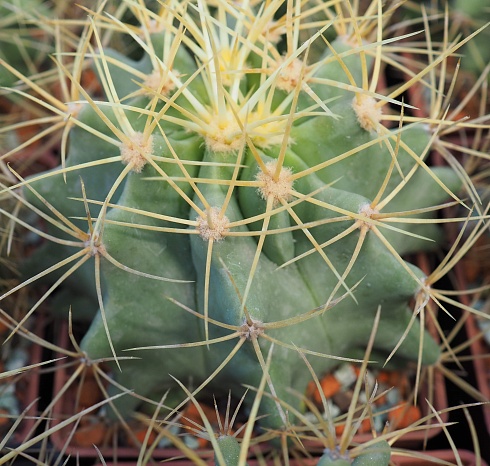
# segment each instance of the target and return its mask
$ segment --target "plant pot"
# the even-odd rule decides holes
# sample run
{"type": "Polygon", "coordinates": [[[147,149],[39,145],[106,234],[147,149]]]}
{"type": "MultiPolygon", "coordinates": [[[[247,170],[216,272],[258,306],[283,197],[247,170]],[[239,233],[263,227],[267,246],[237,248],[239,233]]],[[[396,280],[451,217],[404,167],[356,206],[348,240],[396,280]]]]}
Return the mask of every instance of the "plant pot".
{"type": "MultiPolygon", "coordinates": [[[[478,322],[479,317],[473,314],[468,312],[466,317],[465,326],[467,334],[467,339],[471,344],[470,349],[473,357],[472,359],[477,387],[483,398],[490,402],[490,346],[488,343],[488,329],[487,336],[480,330],[478,322]]],[[[481,286],[483,284],[487,283],[490,278],[489,258],[488,254],[490,243],[488,232],[487,235],[482,237],[475,248],[473,254],[468,254],[458,266],[456,270],[456,276],[458,285],[461,289],[481,286]]],[[[490,433],[490,405],[486,404],[482,406],[486,426],[486,430],[490,433]]],[[[484,300],[480,301],[481,306],[476,306],[478,310],[490,314],[488,307],[490,297],[486,296],[486,303],[484,300]]],[[[461,295],[459,298],[462,304],[467,305],[472,305],[471,300],[469,295],[461,295]]]]}
{"type": "MultiPolygon", "coordinates": [[[[435,450],[431,451],[421,451],[407,452],[403,455],[394,453],[391,456],[391,464],[394,466],[428,466],[438,464],[442,461],[447,462],[446,464],[458,464],[454,452],[451,450],[435,450]],[[420,455],[420,457],[410,456],[411,455],[420,455]]],[[[486,466],[486,462],[477,458],[475,454],[469,451],[463,450],[458,450],[459,457],[463,466],[486,466]]],[[[296,466],[316,466],[316,460],[308,460],[308,462],[299,460],[299,462],[292,462],[289,464],[296,466]]]]}
{"type": "MultiPolygon", "coordinates": [[[[65,449],[66,453],[83,457],[97,458],[98,454],[91,442],[87,443],[86,433],[90,430],[82,428],[74,437],[68,446],[65,445],[72,432],[73,427],[70,426],[53,434],[52,441],[56,449],[61,450],[65,449]],[[83,438],[83,445],[76,445],[76,438],[83,438]]],[[[447,400],[444,381],[442,374],[435,372],[432,393],[430,393],[427,384],[424,385],[418,398],[420,410],[423,416],[430,414],[430,409],[427,404],[423,404],[422,400],[430,399],[435,410],[442,411],[447,407],[447,400]]],[[[139,447],[115,445],[111,443],[115,438],[103,438],[104,443],[97,446],[104,458],[109,459],[116,456],[120,458],[133,458],[138,456],[139,447]]],[[[426,441],[441,432],[441,427],[434,427],[427,430],[421,430],[410,432],[400,437],[396,442],[396,447],[420,447],[426,441]]],[[[53,411],[54,425],[76,412],[77,408],[76,395],[67,393],[55,405],[53,411]]],[[[63,361],[59,361],[54,380],[54,393],[60,393],[70,376],[70,372],[65,366],[63,361]]],[[[182,452],[176,448],[166,447],[155,449],[152,454],[152,458],[162,459],[182,456],[182,452]]],[[[304,440],[303,443],[306,449],[314,454],[321,453],[324,447],[320,441],[310,440],[304,440]]],[[[58,345],[64,348],[69,347],[67,322],[63,322],[58,345]]],[[[363,433],[354,435],[353,443],[362,443],[372,439],[372,434],[363,433]]],[[[214,457],[211,448],[202,448],[197,450],[200,457],[204,459],[214,457]]],[[[252,448],[252,456],[259,450],[264,453],[270,450],[270,446],[266,444],[261,444],[252,448]]],[[[83,424],[88,426],[92,420],[95,425],[95,417],[87,417],[83,424]]],[[[447,413],[442,412],[441,417],[444,423],[447,419],[447,413]]],[[[139,435],[141,441],[146,431],[146,427],[139,435]]],[[[105,436],[101,433],[100,438],[105,436]]],[[[432,423],[428,421],[425,425],[432,423]]]]}
{"type": "MultiPolygon", "coordinates": [[[[116,458],[127,459],[138,457],[139,450],[138,446],[121,445],[121,433],[118,429],[118,425],[113,420],[109,429],[109,423],[102,420],[104,416],[99,416],[100,412],[95,411],[82,417],[78,426],[74,429],[75,423],[52,434],[52,441],[54,448],[65,453],[85,458],[99,458],[98,450],[102,456],[109,461],[116,458]]],[[[66,367],[63,361],[58,361],[54,379],[54,394],[64,392],[62,398],[53,406],[53,426],[57,425],[63,420],[102,400],[85,400],[86,391],[90,395],[99,388],[88,381],[87,389],[82,391],[83,398],[78,398],[77,392],[80,378],[75,381],[65,393],[65,387],[73,371],[66,367]]],[[[162,459],[181,456],[181,452],[175,448],[156,448],[152,454],[152,458],[162,459]]],[[[59,339],[56,344],[62,348],[69,348],[68,324],[64,320],[60,326],[59,339]]],[[[143,441],[139,433],[134,433],[139,440],[143,441]]],[[[210,452],[202,452],[203,456],[210,455],[210,452]]],[[[146,430],[144,427],[143,439],[146,430]]]]}
{"type": "MultiPolygon", "coordinates": [[[[435,451],[413,452],[414,455],[420,455],[419,458],[397,454],[392,454],[391,459],[393,466],[428,466],[438,464],[442,461],[447,462],[443,464],[458,464],[453,450],[433,450],[435,451]]],[[[484,460],[478,459],[474,453],[464,450],[458,450],[459,457],[463,466],[488,466],[484,460]]],[[[292,459],[289,463],[290,466],[316,466],[319,459],[292,459]]],[[[170,463],[175,466],[189,466],[194,463],[185,460],[179,461],[177,460],[170,463]]],[[[266,464],[279,464],[271,462],[266,463],[253,460],[248,462],[248,466],[263,466],[266,464]]],[[[119,461],[118,465],[123,466],[136,466],[137,462],[131,463],[120,463],[119,461]]],[[[115,466],[116,463],[106,462],[104,466],[115,466]]],[[[208,466],[215,466],[214,461],[210,461],[208,466]]],[[[95,466],[103,466],[101,462],[95,466]]],[[[413,454],[410,451],[407,455],[413,454]]]]}
{"type": "MultiPolygon", "coordinates": [[[[490,349],[478,328],[474,315],[469,314],[466,321],[466,330],[469,341],[472,341],[471,346],[471,350],[473,357],[473,363],[478,390],[486,400],[490,400],[490,349]]],[[[487,432],[490,432],[490,404],[485,404],[482,406],[487,432]]]]}
{"type": "MultiPolygon", "coordinates": [[[[418,401],[417,406],[422,417],[429,415],[432,413],[428,403],[423,400],[429,400],[433,408],[440,413],[441,422],[446,422],[448,418],[448,413],[444,411],[447,406],[447,398],[444,378],[442,373],[435,371],[430,391],[428,382],[424,381],[418,396],[418,401]]],[[[397,438],[395,442],[396,447],[413,448],[421,448],[422,444],[435,436],[441,432],[442,428],[435,425],[427,429],[410,431],[397,438]]],[[[352,444],[361,444],[372,440],[373,436],[370,428],[361,433],[357,433],[352,440],[352,444]]],[[[321,453],[324,447],[320,441],[314,440],[304,440],[302,443],[309,452],[321,453]]],[[[431,418],[422,425],[427,426],[440,423],[439,420],[431,418]]],[[[393,433],[406,427],[393,425],[393,433]]],[[[389,409],[394,409],[398,404],[402,406],[401,401],[389,409]]],[[[407,405],[410,405],[410,401],[407,401],[407,405]]]]}
{"type": "MultiPolygon", "coordinates": [[[[128,429],[124,429],[116,421],[112,422],[109,434],[101,432],[101,425],[97,422],[104,418],[101,411],[95,411],[84,416],[75,431],[74,423],[54,433],[51,438],[53,446],[58,450],[74,456],[99,459],[99,453],[109,461],[113,458],[129,459],[138,457],[141,446],[145,440],[145,436],[148,430],[146,424],[129,421],[128,425],[132,428],[132,440],[128,433],[128,429]],[[90,436],[98,437],[97,441],[91,441],[90,436]],[[95,426],[95,430],[90,428],[95,426]]],[[[54,426],[84,408],[88,408],[102,399],[85,401],[77,397],[77,381],[71,385],[72,390],[67,390],[54,406],[52,414],[54,426]]],[[[161,444],[156,432],[152,433],[147,443],[146,451],[151,450],[151,459],[165,459],[184,456],[182,451],[174,446],[170,446],[170,441],[164,439],[165,445],[154,448],[156,444],[161,444]]],[[[54,395],[62,392],[73,371],[66,366],[66,361],[61,360],[56,363],[57,367],[54,377],[54,395]]],[[[196,451],[197,455],[206,460],[215,456],[208,440],[203,442],[192,434],[185,437],[189,447],[196,451]]],[[[58,346],[65,349],[69,347],[68,326],[67,321],[62,321],[60,327],[58,346]]],[[[270,449],[269,445],[262,444],[251,448],[251,455],[258,451],[264,452],[270,449]]],[[[185,420],[181,422],[192,428],[193,424],[185,420]]],[[[193,420],[202,425],[201,418],[193,420]]],[[[88,387],[98,388],[90,382],[88,387]]],[[[185,413],[191,420],[195,416],[185,413]]],[[[208,411],[208,419],[213,422],[211,416],[208,411]]],[[[106,426],[111,422],[107,421],[106,426]]]]}
{"type": "MultiPolygon", "coordinates": [[[[479,238],[472,247],[450,272],[452,282],[456,290],[466,290],[488,284],[489,274],[489,244],[488,233],[479,238]]],[[[477,388],[481,395],[480,399],[490,400],[490,349],[478,327],[474,314],[466,310],[462,310],[462,316],[468,340],[471,344],[472,361],[477,384],[477,388]]],[[[444,135],[444,139],[449,145],[443,151],[454,153],[455,159],[463,166],[468,165],[470,175],[485,171],[485,159],[478,160],[475,152],[480,151],[484,156],[486,152],[483,140],[483,130],[470,127],[457,132],[450,132],[444,135]]],[[[474,88],[476,81],[476,77],[464,72],[452,90],[452,99],[450,113],[458,110],[457,114],[450,117],[451,120],[470,118],[477,118],[482,111],[483,85],[478,89],[474,88]]],[[[423,118],[431,118],[430,97],[430,90],[418,82],[407,90],[410,102],[415,108],[411,110],[416,117],[423,118]]],[[[453,244],[459,234],[460,225],[448,223],[445,227],[449,241],[449,246],[453,244]]],[[[437,149],[432,151],[431,156],[435,165],[443,166],[448,164],[447,158],[437,149]]],[[[465,306],[470,307],[474,306],[469,294],[461,293],[455,299],[465,306]]],[[[490,405],[486,404],[482,406],[487,432],[490,432],[490,405]]],[[[449,57],[447,63],[449,71],[447,77],[452,79],[456,65],[455,57],[449,57]]],[[[482,187],[480,195],[488,191],[488,176],[481,179],[482,187]]],[[[464,218],[469,212],[465,210],[458,211],[456,207],[454,211],[456,215],[464,218]]],[[[409,54],[403,55],[409,64],[413,57],[409,54]]],[[[449,80],[444,88],[449,89],[449,80]]],[[[488,202],[488,198],[482,202],[488,202]]]]}
{"type": "MultiPolygon", "coordinates": [[[[28,370],[17,375],[2,380],[0,384],[0,397],[9,393],[13,395],[17,403],[19,412],[22,413],[22,420],[11,437],[7,442],[7,447],[14,447],[21,444],[33,435],[36,428],[36,417],[39,413],[38,408],[38,400],[40,384],[40,372],[42,368],[37,367],[28,370]]],[[[16,367],[39,364],[42,360],[42,352],[43,348],[39,345],[30,342],[26,345],[17,345],[14,351],[18,351],[13,355],[19,363],[11,361],[16,367]],[[23,358],[27,358],[25,362],[23,358]]],[[[38,336],[43,336],[47,325],[45,317],[41,315],[36,318],[34,333],[38,336]]],[[[8,433],[9,426],[5,425],[6,431],[0,431],[2,436],[8,433]]],[[[22,343],[26,343],[28,341],[21,339],[22,343]]]]}
{"type": "MultiPolygon", "coordinates": [[[[416,458],[394,454],[392,456],[392,461],[395,466],[422,466],[434,464],[438,464],[437,461],[445,461],[453,464],[457,464],[455,455],[452,450],[433,450],[435,451],[419,452],[425,456],[425,458],[416,458]]],[[[477,458],[475,454],[469,451],[463,450],[458,450],[458,454],[461,460],[462,465],[467,466],[486,466],[486,462],[480,458],[477,458]]]]}

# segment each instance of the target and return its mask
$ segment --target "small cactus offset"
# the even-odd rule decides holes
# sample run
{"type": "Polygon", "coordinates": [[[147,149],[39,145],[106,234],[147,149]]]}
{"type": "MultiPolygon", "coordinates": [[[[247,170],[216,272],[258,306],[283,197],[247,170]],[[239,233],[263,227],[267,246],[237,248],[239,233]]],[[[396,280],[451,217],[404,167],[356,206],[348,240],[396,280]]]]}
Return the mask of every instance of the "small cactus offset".
{"type": "MultiPolygon", "coordinates": [[[[310,374],[302,354],[317,374],[326,373],[344,360],[362,360],[378,311],[380,316],[370,360],[401,367],[409,362],[436,365],[441,351],[409,302],[422,303],[429,294],[423,271],[401,257],[437,247],[442,235],[434,218],[441,205],[459,202],[461,176],[452,168],[428,166],[427,158],[437,134],[434,122],[417,121],[401,97],[404,87],[383,94],[378,83],[385,58],[391,63],[393,38],[383,38],[383,26],[393,12],[374,0],[363,15],[353,11],[348,1],[328,3],[273,0],[265,2],[192,1],[168,0],[152,10],[128,0],[127,7],[137,21],[127,23],[102,11],[91,11],[77,54],[90,62],[104,88],[105,98],[91,96],[81,87],[74,72],[58,57],[54,57],[80,98],[64,106],[70,128],[65,156],[59,168],[21,181],[24,203],[44,220],[44,244],[25,267],[33,278],[48,281],[51,285],[41,301],[53,294],[60,308],[78,318],[93,319],[80,345],[88,360],[111,359],[116,382],[139,396],[120,396],[113,404],[124,418],[130,416],[144,397],[158,399],[169,389],[166,403],[174,408],[186,397],[176,380],[200,393],[243,395],[246,387],[258,387],[265,376],[266,392],[259,409],[261,427],[284,430],[294,419],[285,406],[301,409],[298,393],[304,393],[310,374]],[[127,56],[104,45],[108,30],[119,42],[133,44],[127,56]]],[[[356,465],[389,463],[389,448],[378,444],[353,460],[356,465]]],[[[324,457],[319,464],[341,464],[348,460],[324,457]]],[[[249,392],[244,403],[254,402],[249,392]]],[[[440,61],[454,50],[442,52],[440,61]]]]}
{"type": "Polygon", "coordinates": [[[381,440],[365,448],[364,452],[352,460],[348,454],[343,454],[337,450],[326,449],[318,461],[317,466],[376,466],[388,466],[390,462],[390,446],[386,440],[381,440]]]}

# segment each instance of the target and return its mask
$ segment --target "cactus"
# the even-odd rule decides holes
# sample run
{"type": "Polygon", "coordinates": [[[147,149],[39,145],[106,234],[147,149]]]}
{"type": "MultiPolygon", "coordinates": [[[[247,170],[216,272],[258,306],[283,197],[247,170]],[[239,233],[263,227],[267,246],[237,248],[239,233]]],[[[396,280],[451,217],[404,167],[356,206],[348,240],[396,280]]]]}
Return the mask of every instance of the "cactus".
{"type": "MultiPolygon", "coordinates": [[[[462,28],[471,32],[479,27],[486,27],[482,32],[476,36],[474,40],[467,44],[463,50],[464,58],[462,61],[462,68],[471,72],[478,78],[488,66],[490,56],[488,49],[485,45],[488,41],[489,32],[488,27],[488,23],[490,19],[490,8],[481,5],[474,1],[465,1],[457,0],[454,4],[454,20],[462,23],[462,28]]],[[[488,69],[486,73],[488,76],[488,69]]]]}
{"type": "MultiPolygon", "coordinates": [[[[52,51],[50,45],[44,40],[42,30],[36,30],[28,23],[35,17],[49,14],[49,10],[43,2],[38,0],[15,0],[10,2],[4,1],[0,2],[0,59],[4,60],[20,72],[29,73],[37,72],[40,65],[45,59],[48,53],[52,51]]],[[[6,70],[2,70],[0,77],[0,86],[12,85],[17,80],[16,76],[6,70]]]]}
{"type": "MultiPolygon", "coordinates": [[[[68,158],[60,167],[22,182],[24,203],[46,220],[45,244],[25,267],[33,277],[53,284],[42,300],[60,288],[55,299],[75,315],[94,317],[80,346],[90,361],[113,358],[116,382],[143,397],[158,397],[171,388],[167,402],[176,407],[184,396],[174,379],[210,393],[243,393],[245,385],[258,387],[266,367],[264,355],[273,347],[266,379],[270,396],[262,399],[260,424],[265,428],[285,428],[290,420],[277,398],[299,409],[298,398],[290,390],[305,391],[309,372],[298,352],[307,355],[316,373],[330,371],[341,360],[362,359],[377,309],[382,311],[371,359],[402,366],[420,359],[424,366],[438,363],[439,346],[422,327],[408,301],[425,292],[424,273],[401,256],[437,246],[441,236],[432,214],[446,200],[458,201],[459,177],[451,168],[429,168],[426,161],[434,136],[427,125],[404,116],[408,109],[395,93],[384,95],[375,91],[385,43],[371,31],[382,26],[382,11],[365,14],[370,26],[355,16],[332,26],[329,12],[323,26],[300,45],[299,31],[308,28],[308,7],[299,2],[288,2],[284,17],[280,12],[287,2],[272,1],[256,6],[218,1],[179,2],[171,0],[154,15],[135,2],[130,5],[141,24],[140,30],[95,12],[88,28],[98,48],[90,54],[106,94],[104,99],[94,98],[79,88],[83,101],[70,103],[68,158]],[[129,36],[142,48],[139,61],[103,46],[100,36],[108,24],[117,34],[129,36]],[[400,112],[389,119],[382,110],[393,104],[400,112]],[[337,28],[331,43],[321,35],[330,28],[337,28]],[[315,47],[324,51],[311,62],[308,52],[315,47]],[[400,123],[390,130],[382,123],[391,119],[400,123]]],[[[139,398],[126,395],[113,401],[121,416],[128,416],[138,407],[139,398]]],[[[58,67],[78,84],[61,61],[58,67]]],[[[354,464],[369,464],[359,456],[354,464]]]]}
{"type": "Polygon", "coordinates": [[[341,455],[339,451],[326,449],[322,456],[318,461],[317,466],[372,466],[376,465],[381,466],[388,465],[390,461],[390,447],[386,440],[381,440],[365,448],[363,452],[352,460],[348,454],[341,455]]]}

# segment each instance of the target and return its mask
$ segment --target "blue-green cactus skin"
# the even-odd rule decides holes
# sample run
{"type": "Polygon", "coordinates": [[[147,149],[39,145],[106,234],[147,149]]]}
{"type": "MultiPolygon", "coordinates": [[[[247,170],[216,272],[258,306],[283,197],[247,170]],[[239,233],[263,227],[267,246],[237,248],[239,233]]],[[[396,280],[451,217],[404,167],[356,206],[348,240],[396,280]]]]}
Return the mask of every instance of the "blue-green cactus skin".
{"type": "Polygon", "coordinates": [[[461,52],[463,57],[461,63],[462,69],[473,73],[476,78],[480,75],[488,64],[490,59],[490,53],[487,46],[490,33],[490,11],[479,2],[475,0],[469,0],[467,1],[459,0],[454,1],[454,12],[457,17],[456,20],[465,22],[471,25],[470,32],[474,31],[481,27],[486,26],[472,41],[464,46],[461,52]]]}
{"type": "Polygon", "coordinates": [[[388,466],[390,462],[391,453],[390,446],[386,440],[381,440],[373,444],[368,447],[366,447],[360,455],[354,458],[352,462],[352,466],[388,466]]]}
{"type": "MultiPolygon", "coordinates": [[[[18,72],[26,74],[34,73],[47,56],[47,54],[52,52],[52,47],[47,41],[37,38],[31,34],[34,30],[32,24],[32,13],[42,16],[49,17],[51,12],[44,2],[40,0],[18,0],[13,2],[2,1],[0,4],[0,18],[2,18],[2,23],[0,33],[0,60],[3,60],[18,72]]],[[[0,80],[0,86],[10,86],[18,80],[18,76],[1,65],[0,80]]]]}
{"type": "Polygon", "coordinates": [[[337,448],[333,450],[328,448],[324,450],[323,454],[318,461],[317,466],[351,466],[351,461],[348,453],[342,454],[337,448]]]}
{"type": "MultiPolygon", "coordinates": [[[[369,205],[382,185],[392,157],[377,133],[361,128],[352,109],[353,92],[316,84],[313,88],[322,100],[337,98],[331,108],[335,116],[310,116],[295,120],[283,165],[296,174],[332,160],[330,165],[294,180],[294,191],[309,198],[271,217],[269,229],[297,226],[295,216],[304,224],[320,221],[321,225],[309,228],[310,238],[301,227],[268,236],[261,251],[246,301],[242,303],[257,249],[257,236],[226,236],[213,244],[212,255],[208,261],[208,241],[202,238],[191,224],[186,232],[167,232],[150,227],[184,229],[200,215],[162,175],[183,177],[180,165],[160,159],[144,167],[141,173],[129,173],[112,197],[100,237],[108,255],[136,271],[185,282],[155,280],[123,270],[101,258],[105,316],[116,355],[139,357],[135,360],[120,360],[121,371],[113,371],[118,382],[142,396],[161,395],[169,388],[179,392],[172,377],[196,386],[205,380],[231,352],[241,337],[245,340],[240,350],[206,386],[207,393],[243,393],[244,385],[258,386],[264,372],[251,339],[256,338],[265,359],[271,344],[260,332],[290,346],[274,345],[268,376],[278,397],[299,408],[300,402],[290,389],[304,392],[309,376],[308,368],[291,346],[328,355],[362,358],[377,310],[381,306],[381,318],[374,346],[377,356],[387,356],[398,343],[413,315],[407,303],[418,292],[423,273],[413,265],[400,261],[372,231],[368,231],[356,262],[345,279],[345,285],[337,286],[353,255],[360,235],[359,228],[323,249],[335,268],[335,274],[317,252],[281,268],[277,267],[312,248],[311,236],[320,245],[345,231],[356,220],[326,221],[341,216],[340,211],[358,215],[363,206],[369,205]],[[205,338],[204,322],[183,308],[204,313],[206,262],[210,264],[208,308],[211,319],[239,329],[246,322],[244,306],[260,331],[256,337],[239,336],[224,342],[187,348],[124,352],[132,348],[202,342],[205,338]],[[332,308],[305,321],[279,328],[261,328],[261,323],[268,324],[302,315],[325,305],[335,289],[335,299],[346,293],[346,289],[353,290],[332,308]],[[337,162],[334,158],[371,142],[371,146],[337,162]],[[184,226],[142,212],[184,219],[184,226]]],[[[84,182],[87,198],[100,204],[89,203],[93,219],[124,166],[118,160],[119,148],[84,130],[79,124],[71,130],[67,164],[66,184],[60,173],[30,183],[33,188],[66,217],[86,218],[81,196],[80,179],[84,182]],[[89,168],[77,168],[80,164],[100,160],[108,162],[89,168]]],[[[211,179],[217,182],[199,184],[200,196],[196,195],[189,183],[179,181],[178,185],[199,209],[205,209],[202,198],[212,207],[220,208],[226,200],[228,185],[219,183],[233,178],[235,154],[212,151],[200,134],[182,129],[176,122],[159,121],[180,160],[206,162],[200,166],[188,164],[185,168],[193,179],[211,179]]],[[[440,204],[449,196],[421,166],[389,205],[387,211],[403,211],[440,204]]],[[[423,125],[406,125],[401,132],[401,139],[414,153],[410,154],[401,146],[387,192],[400,183],[399,169],[405,177],[418,162],[412,157],[424,157],[431,137],[423,125]]],[[[231,223],[265,212],[266,203],[255,188],[244,185],[235,188],[224,213],[231,223]]],[[[112,357],[102,316],[95,303],[91,311],[95,316],[81,347],[91,359],[112,357]]],[[[97,303],[92,261],[88,262],[64,284],[71,292],[75,319],[79,312],[76,296],[81,294],[97,303]]],[[[416,320],[393,358],[395,365],[418,359],[421,325],[416,320]]],[[[379,227],[399,254],[424,249],[435,243],[379,227]]],[[[283,418],[272,398],[264,397],[259,414],[268,414],[260,421],[265,427],[282,427],[283,418]]],[[[52,243],[35,258],[45,268],[76,249],[52,243]]],[[[120,98],[139,88],[119,68],[111,65],[112,80],[120,98]]],[[[111,131],[88,105],[76,119],[104,135],[111,131]]],[[[250,150],[245,151],[238,180],[253,181],[260,169],[250,150]]],[[[440,236],[436,226],[396,223],[396,228],[436,240],[440,236]]],[[[432,365],[439,359],[439,347],[425,331],[421,363],[432,365]]],[[[318,76],[346,83],[345,72],[334,63],[317,69],[318,76]]],[[[155,157],[174,157],[158,128],[153,132],[155,157]]],[[[431,172],[452,191],[460,184],[453,171],[440,169],[431,172]]],[[[197,68],[183,47],[177,55],[180,71],[189,77],[197,68]]],[[[186,120],[193,107],[182,95],[168,112],[186,120]]],[[[338,360],[309,356],[313,368],[319,373],[333,369],[338,360]]],[[[138,399],[127,395],[115,404],[125,417],[137,408],[138,399]]],[[[147,57],[137,62],[112,54],[125,64],[147,74],[153,70],[147,57]]],[[[192,82],[195,97],[205,106],[211,98],[200,79],[192,82]]],[[[265,163],[278,159],[281,149],[277,146],[256,148],[265,163]]],[[[353,53],[344,61],[359,83],[361,68],[358,54],[353,53]]],[[[142,130],[147,119],[127,109],[127,118],[136,132],[142,130]]],[[[208,323],[210,340],[228,335],[233,331],[208,323]]],[[[234,228],[233,232],[261,231],[263,219],[234,228]]],[[[25,189],[26,198],[41,209],[47,208],[29,189],[25,189]]],[[[133,107],[146,108],[149,98],[138,97],[128,101],[133,107]]],[[[310,106],[309,98],[300,95],[299,108],[310,106]]],[[[99,107],[117,125],[111,108],[99,107]]],[[[347,45],[338,40],[331,45],[345,52],[347,45]]],[[[86,231],[86,220],[73,220],[86,231]]],[[[158,38],[153,38],[154,47],[158,50],[158,38]]],[[[371,464],[359,458],[358,465],[371,464]]],[[[157,104],[156,113],[165,105],[157,104]]]]}
{"type": "Polygon", "coordinates": [[[391,451],[390,446],[386,440],[381,440],[363,449],[361,454],[352,459],[350,456],[349,452],[342,454],[336,449],[334,450],[326,449],[318,461],[317,466],[388,466],[391,458],[391,451]]]}
{"type": "MultiPolygon", "coordinates": [[[[217,441],[224,460],[224,464],[221,464],[216,454],[215,455],[215,466],[239,466],[240,450],[240,444],[235,437],[228,435],[223,435],[218,437],[217,441]]],[[[248,462],[243,465],[248,466],[248,462]]]]}

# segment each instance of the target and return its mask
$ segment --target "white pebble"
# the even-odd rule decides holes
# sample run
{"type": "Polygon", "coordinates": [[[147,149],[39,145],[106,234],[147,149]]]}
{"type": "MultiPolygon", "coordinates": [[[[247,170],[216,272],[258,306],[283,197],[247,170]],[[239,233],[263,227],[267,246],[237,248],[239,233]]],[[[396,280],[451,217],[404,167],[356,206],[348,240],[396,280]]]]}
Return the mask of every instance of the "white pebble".
{"type": "Polygon", "coordinates": [[[387,404],[391,407],[397,405],[401,400],[400,392],[397,388],[393,388],[387,392],[386,395],[387,404]]]}
{"type": "Polygon", "coordinates": [[[20,412],[19,404],[17,399],[14,394],[2,394],[0,397],[0,408],[7,410],[11,416],[19,416],[20,412]]]}
{"type": "Polygon", "coordinates": [[[22,348],[15,348],[11,353],[9,357],[5,363],[5,367],[6,371],[18,370],[26,366],[28,362],[29,358],[28,352],[22,348]]]}
{"type": "MultiPolygon", "coordinates": [[[[166,437],[162,437],[159,442],[158,445],[159,448],[167,448],[172,446],[173,445],[171,441],[171,440],[166,437]]],[[[180,431],[180,427],[175,425],[171,425],[167,427],[167,429],[170,433],[174,435],[178,435],[180,431]]]]}
{"type": "Polygon", "coordinates": [[[194,450],[197,450],[199,447],[199,443],[197,437],[190,435],[185,435],[183,438],[184,442],[186,445],[188,447],[194,450]]]}
{"type": "Polygon", "coordinates": [[[313,412],[309,411],[308,411],[303,414],[303,415],[306,421],[312,424],[316,424],[318,423],[318,419],[316,415],[313,412]]]}
{"type": "Polygon", "coordinates": [[[375,431],[379,433],[383,431],[385,424],[385,419],[383,419],[383,416],[377,415],[378,416],[374,416],[373,424],[374,424],[375,431]]]}
{"type": "Polygon", "coordinates": [[[365,391],[363,391],[359,393],[358,402],[362,404],[366,404],[368,400],[368,397],[365,391]]]}
{"type": "Polygon", "coordinates": [[[347,388],[355,382],[357,378],[356,374],[354,370],[354,367],[349,364],[343,364],[334,372],[334,376],[340,383],[343,388],[347,388]]]}
{"type": "Polygon", "coordinates": [[[331,419],[332,419],[340,415],[341,411],[339,407],[330,400],[327,400],[328,410],[328,414],[326,410],[323,414],[323,418],[328,420],[328,416],[329,414],[331,419]]]}

